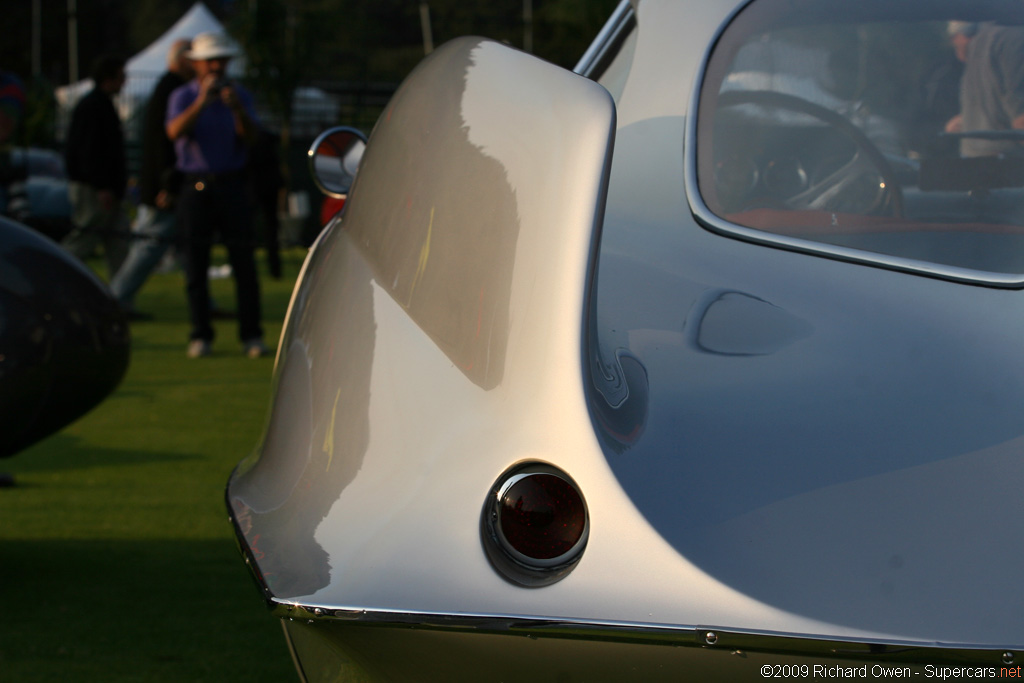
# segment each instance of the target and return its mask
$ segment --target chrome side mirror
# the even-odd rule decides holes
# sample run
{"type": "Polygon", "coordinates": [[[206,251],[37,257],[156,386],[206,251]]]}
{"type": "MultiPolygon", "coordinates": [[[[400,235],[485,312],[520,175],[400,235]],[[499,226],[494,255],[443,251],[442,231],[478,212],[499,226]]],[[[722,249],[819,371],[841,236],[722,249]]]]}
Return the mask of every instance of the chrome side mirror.
{"type": "Polygon", "coordinates": [[[346,196],[353,182],[368,139],[360,130],[348,127],[336,127],[327,130],[318,136],[309,149],[308,156],[311,174],[316,185],[325,194],[332,197],[342,198],[346,196]]]}

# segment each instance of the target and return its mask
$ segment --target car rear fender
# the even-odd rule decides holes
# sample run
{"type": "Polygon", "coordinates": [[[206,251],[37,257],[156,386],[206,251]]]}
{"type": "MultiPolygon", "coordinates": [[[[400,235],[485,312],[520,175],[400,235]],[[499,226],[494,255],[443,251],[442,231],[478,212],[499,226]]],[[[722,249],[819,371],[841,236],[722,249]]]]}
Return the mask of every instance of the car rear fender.
{"type": "Polygon", "coordinates": [[[483,500],[498,474],[522,459],[577,458],[575,471],[606,471],[585,401],[582,353],[589,286],[606,194],[615,125],[613,100],[600,85],[512,48],[477,38],[463,38],[440,47],[402,84],[374,128],[343,214],[325,230],[309,256],[292,301],[276,367],[274,404],[266,436],[255,454],[237,469],[227,494],[239,534],[271,601],[386,606],[397,609],[436,609],[456,587],[454,609],[487,608],[461,603],[475,591],[465,591],[431,569],[462,557],[467,581],[502,582],[489,567],[480,545],[478,526],[483,500]],[[428,516],[404,508],[437,495],[445,504],[428,516]],[[400,591],[360,578],[377,572],[386,565],[400,591]],[[402,560],[411,552],[423,559],[416,569],[402,560]]]}

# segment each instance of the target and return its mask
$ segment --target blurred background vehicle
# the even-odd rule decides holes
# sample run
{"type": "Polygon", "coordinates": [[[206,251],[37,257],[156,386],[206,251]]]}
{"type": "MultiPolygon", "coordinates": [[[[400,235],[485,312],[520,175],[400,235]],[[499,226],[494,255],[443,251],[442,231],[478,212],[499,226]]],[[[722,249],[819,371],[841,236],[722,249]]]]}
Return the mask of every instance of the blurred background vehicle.
{"type": "Polygon", "coordinates": [[[0,214],[16,217],[19,221],[58,241],[71,230],[71,208],[68,196],[68,181],[63,156],[55,150],[42,148],[16,148],[10,149],[3,164],[4,172],[8,177],[5,182],[0,182],[0,214]]]}

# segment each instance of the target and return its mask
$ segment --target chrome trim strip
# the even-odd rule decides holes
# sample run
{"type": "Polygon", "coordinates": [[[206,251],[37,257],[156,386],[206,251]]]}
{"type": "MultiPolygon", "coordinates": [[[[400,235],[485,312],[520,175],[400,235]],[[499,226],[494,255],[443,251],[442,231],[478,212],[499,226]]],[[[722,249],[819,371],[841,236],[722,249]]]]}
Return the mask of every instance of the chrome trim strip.
{"type": "Polygon", "coordinates": [[[1024,288],[1024,274],[1011,274],[982,271],[939,264],[832,245],[770,233],[732,223],[713,213],[703,201],[697,181],[697,124],[701,92],[710,57],[726,29],[751,2],[741,3],[726,19],[709,42],[694,77],[694,84],[686,117],[684,145],[684,188],[691,212],[697,223],[712,232],[752,243],[831,259],[967,284],[1012,289],[1024,288]]]}
{"type": "Polygon", "coordinates": [[[594,68],[601,64],[609,50],[617,43],[620,36],[631,27],[635,15],[630,0],[621,0],[619,4],[573,69],[574,73],[590,78],[594,68]]]}
{"type": "Polygon", "coordinates": [[[868,660],[883,663],[955,664],[993,667],[1013,664],[1020,648],[972,644],[926,643],[892,640],[842,639],[781,633],[737,630],[704,625],[680,626],[587,620],[563,620],[511,615],[459,614],[442,614],[354,608],[327,608],[272,601],[272,613],[279,618],[317,623],[342,622],[374,626],[409,627],[436,630],[622,642],[724,649],[736,652],[755,652],[788,656],[803,656],[868,660]]]}
{"type": "MultiPolygon", "coordinates": [[[[228,512],[228,516],[234,532],[237,548],[242,556],[257,589],[261,594],[268,606],[272,606],[276,599],[265,582],[250,548],[245,539],[245,535],[237,520],[230,496],[231,486],[238,474],[239,467],[236,465],[228,479],[224,494],[224,502],[228,512]]],[[[287,329],[289,315],[286,313],[285,325],[284,329],[287,329]]],[[[293,291],[293,301],[296,296],[293,291]]],[[[307,256],[306,264],[310,260],[307,256]]],[[[289,314],[292,309],[289,305],[289,314]]]]}

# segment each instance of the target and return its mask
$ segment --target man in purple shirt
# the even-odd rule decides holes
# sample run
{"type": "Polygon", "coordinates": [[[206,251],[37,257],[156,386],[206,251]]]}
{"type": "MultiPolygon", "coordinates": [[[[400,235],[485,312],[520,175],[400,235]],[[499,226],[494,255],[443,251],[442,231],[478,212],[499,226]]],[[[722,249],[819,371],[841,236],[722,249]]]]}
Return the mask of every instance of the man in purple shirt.
{"type": "Polygon", "coordinates": [[[194,358],[210,355],[214,333],[211,320],[208,273],[211,247],[217,234],[226,247],[236,286],[238,305],[239,337],[249,358],[258,358],[269,353],[262,340],[260,294],[254,256],[255,237],[252,219],[252,206],[244,171],[250,147],[256,137],[257,125],[251,96],[244,88],[226,78],[227,64],[238,51],[228,37],[219,33],[204,33],[195,37],[187,54],[195,71],[195,78],[172,92],[168,102],[166,125],[168,137],[174,142],[177,159],[176,167],[185,176],[178,202],[178,222],[184,245],[188,300],[192,326],[187,356],[194,358]]]}

